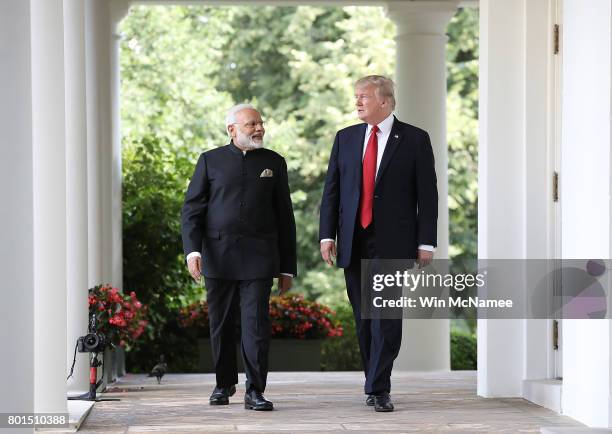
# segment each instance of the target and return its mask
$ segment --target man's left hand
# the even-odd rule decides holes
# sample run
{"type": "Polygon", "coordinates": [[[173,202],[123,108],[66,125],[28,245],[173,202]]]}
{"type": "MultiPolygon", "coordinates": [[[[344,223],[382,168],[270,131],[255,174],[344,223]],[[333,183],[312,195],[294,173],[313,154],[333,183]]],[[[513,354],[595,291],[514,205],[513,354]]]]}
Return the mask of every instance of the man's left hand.
{"type": "Polygon", "coordinates": [[[280,275],[278,278],[278,285],[279,295],[282,295],[286,292],[292,287],[293,277],[284,275],[280,275]]]}
{"type": "Polygon", "coordinates": [[[424,250],[419,249],[418,252],[417,258],[417,262],[419,266],[419,268],[423,268],[430,264],[433,258],[433,253],[432,251],[424,250]]]}

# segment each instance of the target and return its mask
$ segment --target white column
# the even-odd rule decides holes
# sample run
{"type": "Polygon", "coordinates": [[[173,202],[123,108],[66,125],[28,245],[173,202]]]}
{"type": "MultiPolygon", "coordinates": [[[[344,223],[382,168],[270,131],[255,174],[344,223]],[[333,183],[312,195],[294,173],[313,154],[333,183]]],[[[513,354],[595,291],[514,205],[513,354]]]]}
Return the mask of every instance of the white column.
{"type": "MultiPolygon", "coordinates": [[[[111,105],[112,139],[111,180],[111,243],[110,248],[112,253],[110,267],[112,284],[123,290],[122,215],[122,145],[121,141],[120,82],[120,48],[121,36],[118,28],[121,21],[127,14],[129,10],[129,2],[125,0],[111,0],[111,11],[110,15],[111,23],[111,105]]],[[[121,376],[125,374],[125,353],[117,350],[116,357],[116,375],[121,376]]]]}
{"type": "MultiPolygon", "coordinates": [[[[109,0],[87,0],[86,5],[86,57],[88,137],[88,176],[90,256],[89,282],[91,286],[101,283],[108,283],[121,287],[121,243],[121,153],[119,135],[118,64],[114,39],[115,25],[123,10],[127,11],[127,3],[123,1],[109,0]]],[[[115,377],[109,363],[105,380],[110,383],[115,377]]]]}
{"type": "MultiPolygon", "coordinates": [[[[457,10],[458,1],[388,1],[388,14],[397,26],[396,48],[397,52],[395,80],[397,105],[396,114],[399,119],[424,129],[430,134],[436,162],[437,185],[439,195],[438,244],[435,255],[437,259],[448,259],[448,193],[447,164],[448,158],[446,134],[446,70],[445,51],[447,39],[446,34],[446,26],[457,10]]],[[[396,364],[398,369],[425,371],[450,369],[450,322],[447,318],[439,320],[404,320],[402,348],[396,364]]]]}
{"type": "Polygon", "coordinates": [[[103,283],[111,283],[110,259],[111,231],[111,221],[110,217],[111,203],[110,164],[112,153],[112,137],[110,95],[111,95],[110,78],[111,71],[110,66],[111,43],[110,36],[110,5],[108,0],[86,0],[85,5],[86,29],[86,79],[87,133],[88,225],[89,252],[88,273],[88,287],[103,283]]]}
{"type": "MultiPolygon", "coordinates": [[[[65,53],[66,131],[67,204],[67,351],[67,364],[69,368],[73,361],[75,344],[78,337],[86,334],[88,322],[88,240],[87,217],[87,150],[85,72],[85,30],[84,15],[85,9],[82,0],[64,0],[65,35],[64,40],[65,53]]],[[[89,366],[87,353],[77,353],[73,376],[68,381],[69,395],[78,395],[88,391],[89,366]]]]}
{"type": "MultiPolygon", "coordinates": [[[[32,253],[26,257],[33,257],[35,334],[34,339],[34,376],[35,408],[37,412],[67,412],[66,392],[66,284],[66,177],[64,65],[63,0],[31,0],[32,16],[31,23],[32,115],[33,223],[34,242],[32,253]]],[[[16,230],[28,231],[20,225],[16,230]]],[[[5,357],[13,356],[5,353],[5,357]]]]}
{"type": "Polygon", "coordinates": [[[120,46],[121,36],[118,29],[120,22],[127,14],[129,10],[129,2],[125,0],[111,0],[111,78],[111,98],[112,146],[111,183],[111,249],[112,255],[110,267],[112,284],[123,289],[122,255],[122,159],[120,99],[120,46]]]}
{"type": "Polygon", "coordinates": [[[33,204],[32,87],[31,44],[32,11],[29,3],[22,0],[5,0],[0,3],[0,52],[2,56],[2,66],[0,70],[0,178],[0,195],[2,202],[0,213],[0,271],[2,278],[0,289],[2,300],[0,306],[2,354],[0,358],[0,374],[2,387],[0,391],[0,407],[3,412],[34,412],[34,350],[35,346],[34,285],[33,251],[34,247],[33,220],[33,204]]]}
{"type": "MultiPolygon", "coordinates": [[[[478,255],[480,259],[518,259],[526,257],[526,157],[525,132],[525,4],[514,0],[480,0],[480,49],[479,168],[478,255]]],[[[478,366],[477,391],[479,395],[487,397],[509,397],[522,395],[521,385],[524,378],[525,320],[484,320],[478,320],[478,366]]]]}
{"type": "MultiPolygon", "coordinates": [[[[610,207],[612,154],[611,149],[611,111],[610,102],[611,86],[612,12],[609,0],[593,0],[587,3],[576,0],[565,0],[563,4],[562,42],[561,46],[563,58],[562,77],[562,92],[563,106],[562,115],[561,186],[560,195],[562,211],[562,254],[564,258],[612,258],[612,221],[610,207]]],[[[563,320],[563,380],[562,409],[565,414],[593,427],[612,427],[612,322],[608,320],[563,320]]],[[[608,272],[608,285],[611,276],[608,272]]]]}

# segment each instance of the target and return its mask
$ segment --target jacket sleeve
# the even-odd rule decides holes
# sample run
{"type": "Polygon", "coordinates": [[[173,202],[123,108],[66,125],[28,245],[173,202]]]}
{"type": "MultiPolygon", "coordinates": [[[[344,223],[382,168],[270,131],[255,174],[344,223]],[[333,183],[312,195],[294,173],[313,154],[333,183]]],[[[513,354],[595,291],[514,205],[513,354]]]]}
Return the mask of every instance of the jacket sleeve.
{"type": "Polygon", "coordinates": [[[281,157],[280,171],[278,181],[276,185],[276,208],[279,236],[280,272],[288,274],[297,275],[296,229],[288,180],[287,167],[285,160],[281,157]]]}
{"type": "Polygon", "coordinates": [[[434,157],[429,135],[425,133],[423,138],[419,143],[417,150],[416,175],[417,207],[418,205],[417,224],[417,245],[426,245],[437,246],[438,196],[434,157]]]}
{"type": "Polygon", "coordinates": [[[205,155],[203,152],[200,156],[187,190],[181,216],[182,224],[182,236],[184,253],[187,255],[192,252],[201,252],[207,211],[208,207],[210,184],[209,186],[205,155]]]}
{"type": "Polygon", "coordinates": [[[336,239],[338,220],[338,216],[340,193],[340,184],[339,186],[340,177],[338,164],[339,140],[339,134],[336,134],[329,161],[322,197],[320,211],[319,240],[326,239],[336,239]]]}

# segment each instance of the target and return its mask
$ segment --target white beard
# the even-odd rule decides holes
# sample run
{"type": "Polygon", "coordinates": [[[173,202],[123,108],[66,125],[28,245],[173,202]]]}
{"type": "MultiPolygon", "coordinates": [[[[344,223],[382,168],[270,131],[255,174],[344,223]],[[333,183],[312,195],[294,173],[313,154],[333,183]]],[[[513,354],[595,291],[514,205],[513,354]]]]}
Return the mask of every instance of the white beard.
{"type": "Polygon", "coordinates": [[[240,147],[254,149],[258,149],[263,147],[264,143],[263,137],[260,141],[254,141],[249,135],[244,134],[239,130],[237,132],[236,142],[240,147]]]}

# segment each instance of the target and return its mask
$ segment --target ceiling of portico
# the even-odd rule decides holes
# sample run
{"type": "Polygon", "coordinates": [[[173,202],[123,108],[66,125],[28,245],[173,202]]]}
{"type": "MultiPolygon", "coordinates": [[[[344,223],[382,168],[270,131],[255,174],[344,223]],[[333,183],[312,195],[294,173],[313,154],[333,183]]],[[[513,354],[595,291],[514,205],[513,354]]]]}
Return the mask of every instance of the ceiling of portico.
{"type": "MultiPolygon", "coordinates": [[[[130,0],[130,4],[169,5],[175,4],[194,5],[200,4],[213,5],[248,5],[255,6],[259,5],[274,6],[295,6],[300,5],[323,6],[347,6],[351,5],[358,6],[386,6],[392,3],[398,4],[405,3],[413,3],[417,2],[424,3],[448,3],[453,1],[435,0],[334,0],[130,0]]],[[[459,6],[472,7],[478,6],[479,0],[462,0],[457,2],[459,6]]]]}

